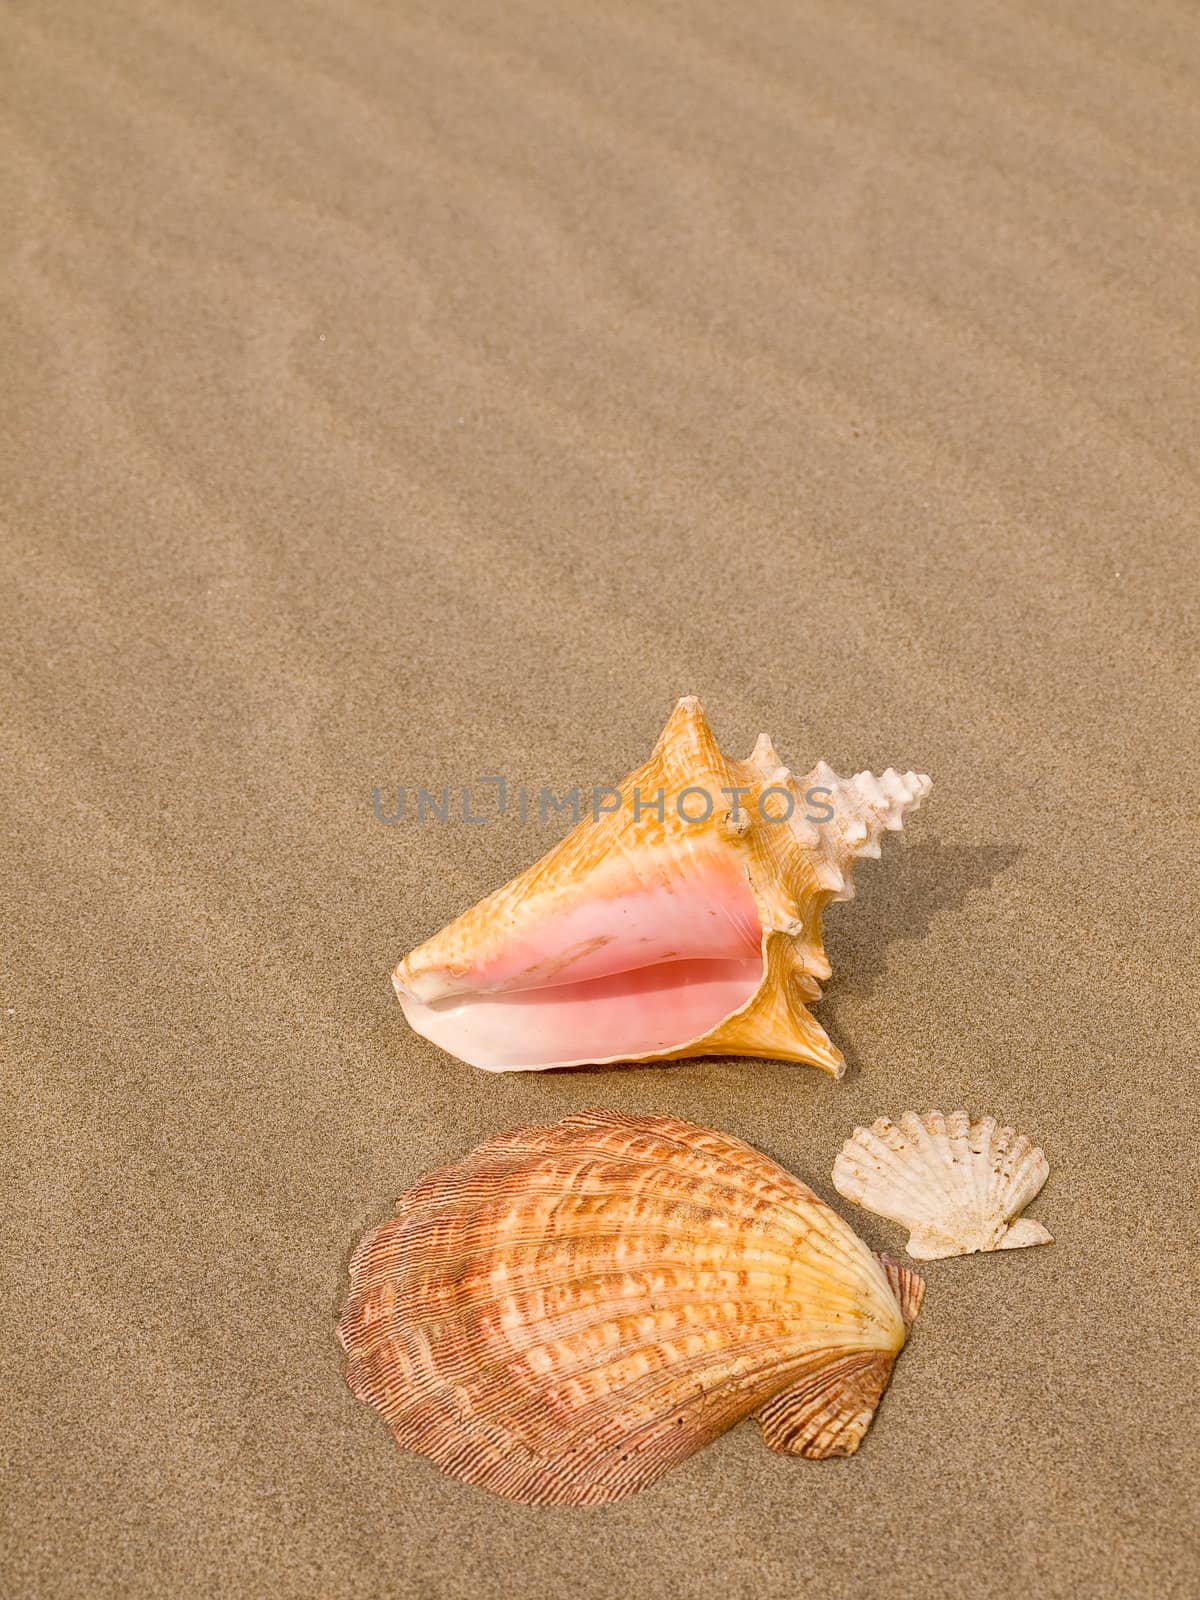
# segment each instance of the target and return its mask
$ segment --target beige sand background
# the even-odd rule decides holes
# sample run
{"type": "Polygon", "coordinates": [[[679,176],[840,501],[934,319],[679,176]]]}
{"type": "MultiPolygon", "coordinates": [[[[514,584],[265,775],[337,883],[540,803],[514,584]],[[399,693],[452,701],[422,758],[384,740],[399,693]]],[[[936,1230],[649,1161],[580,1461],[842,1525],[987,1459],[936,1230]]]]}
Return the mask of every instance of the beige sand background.
{"type": "MultiPolygon", "coordinates": [[[[1197,360],[1200,355],[1200,30],[1190,6],[1161,0],[1006,3],[384,4],[6,1],[0,196],[3,231],[3,1033],[6,1100],[3,1593],[8,1596],[700,1597],[1194,1594],[1196,1224],[1197,360]],[[500,1129],[595,1104],[681,1113],[749,1138],[830,1196],[833,1152],[858,1119],[930,1103],[1014,1117],[1048,1149],[1054,1173],[1034,1211],[1058,1236],[1052,1249],[930,1265],[927,1307],[863,1450],[849,1462],[784,1462],[745,1424],[643,1495],[602,1512],[527,1511],[440,1477],[344,1391],[333,1331],[351,1245],[416,1175],[500,1129]],[[608,782],[643,758],[677,693],[698,692],[735,753],[767,727],[789,762],[928,769],[936,794],[830,924],[836,975],[819,1014],[853,1062],[844,1083],[788,1065],[706,1060],[661,1069],[486,1078],[409,1033],[386,981],[396,957],[545,849],[562,827],[379,825],[372,786],[608,782]]],[[[857,1214],[876,1248],[903,1242],[896,1228],[857,1214]]]]}

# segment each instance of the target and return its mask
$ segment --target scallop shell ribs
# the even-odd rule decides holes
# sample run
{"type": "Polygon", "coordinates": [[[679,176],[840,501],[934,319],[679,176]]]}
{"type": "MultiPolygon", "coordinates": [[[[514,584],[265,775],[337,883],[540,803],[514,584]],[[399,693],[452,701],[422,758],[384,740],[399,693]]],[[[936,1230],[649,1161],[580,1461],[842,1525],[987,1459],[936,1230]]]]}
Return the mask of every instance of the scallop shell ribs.
{"type": "Polygon", "coordinates": [[[908,1268],[873,1255],[844,1222],[802,1183],[741,1141],[671,1117],[637,1117],[601,1110],[574,1115],[551,1127],[515,1129],[427,1177],[399,1199],[395,1215],[363,1240],[352,1257],[350,1293],[338,1328],[352,1393],[380,1409],[401,1445],[431,1459],[448,1474],[526,1504],[593,1504],[615,1500],[651,1483],[733,1424],[755,1414],[771,1449],[808,1458],[851,1454],[863,1438],[922,1299],[924,1282],[908,1268]]]}
{"type": "Polygon", "coordinates": [[[1039,1222],[1019,1216],[1024,1208],[1041,1190],[1050,1170],[1043,1151],[1011,1127],[999,1127],[992,1116],[973,1121],[962,1111],[946,1116],[932,1110],[921,1116],[909,1111],[895,1123],[881,1117],[869,1129],[857,1128],[836,1159],[833,1177],[838,1192],[868,1209],[910,1228],[908,1254],[921,1260],[1052,1243],[1052,1236],[1039,1222]]]}
{"type": "Polygon", "coordinates": [[[407,955],[392,976],[409,1024],[452,1055],[486,1070],[502,1071],[715,1054],[760,1056],[811,1063],[840,1077],[843,1059],[806,1008],[830,973],[822,936],[822,915],[829,902],[853,897],[852,869],[856,858],[879,855],[882,832],[897,830],[930,790],[930,779],[912,772],[841,778],[822,762],[806,778],[793,778],[763,734],[746,762],[723,757],[697,698],[680,699],[649,760],[614,790],[598,790],[589,814],[544,858],[407,955]]]}

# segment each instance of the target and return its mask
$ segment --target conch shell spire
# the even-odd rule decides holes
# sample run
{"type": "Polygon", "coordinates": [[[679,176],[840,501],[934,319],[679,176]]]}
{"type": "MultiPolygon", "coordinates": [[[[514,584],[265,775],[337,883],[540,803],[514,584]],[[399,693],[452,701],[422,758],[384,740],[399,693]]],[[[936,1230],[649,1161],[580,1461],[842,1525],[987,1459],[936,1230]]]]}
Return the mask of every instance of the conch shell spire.
{"type": "Polygon", "coordinates": [[[912,772],[902,774],[891,767],[878,777],[866,770],[849,779],[842,779],[822,760],[802,783],[805,795],[827,795],[826,807],[833,813],[808,847],[821,859],[820,876],[833,901],[851,900],[855,892],[851,877],[853,862],[860,858],[879,859],[883,832],[900,832],[908,812],[917,808],[933,787],[930,777],[912,772]]]}
{"type": "Polygon", "coordinates": [[[930,791],[930,779],[912,772],[841,778],[822,762],[800,781],[782,764],[765,733],[744,762],[724,757],[697,696],[678,701],[648,761],[619,785],[619,805],[596,810],[537,863],[404,958],[392,978],[409,1023],[447,1051],[489,1071],[532,1070],[589,1063],[672,1059],[703,1054],[755,1055],[811,1063],[840,1077],[843,1059],[806,1008],[830,973],[820,922],[827,903],[851,898],[854,861],[879,854],[881,833],[897,830],[930,791]]]}

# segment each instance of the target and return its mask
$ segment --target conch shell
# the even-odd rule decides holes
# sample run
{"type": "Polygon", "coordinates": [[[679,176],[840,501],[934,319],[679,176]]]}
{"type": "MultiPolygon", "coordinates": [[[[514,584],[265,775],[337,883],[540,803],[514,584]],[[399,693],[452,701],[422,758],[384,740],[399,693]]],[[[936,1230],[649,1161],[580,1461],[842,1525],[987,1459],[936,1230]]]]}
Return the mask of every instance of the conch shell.
{"type": "Polygon", "coordinates": [[[991,1116],[973,1122],[964,1110],[946,1116],[931,1110],[922,1116],[909,1111],[896,1123],[881,1117],[869,1129],[857,1128],[836,1159],[832,1178],[839,1193],[869,1210],[902,1224],[912,1232],[906,1249],[913,1258],[924,1260],[1052,1243],[1052,1236],[1038,1221],[1019,1217],[1025,1206],[1040,1192],[1050,1171],[1044,1152],[1010,1126],[1000,1127],[991,1116]]]}
{"type": "Polygon", "coordinates": [[[799,781],[779,761],[765,733],[746,762],[723,757],[697,697],[680,699],[648,762],[629,777],[544,858],[407,955],[392,977],[409,1024],[454,1056],[492,1072],[706,1055],[752,1055],[810,1063],[840,1077],[844,1060],[806,1008],[831,970],[822,942],[822,913],[831,901],[851,899],[854,859],[879,856],[881,832],[896,829],[930,791],[930,778],[911,772],[841,778],[823,763],[799,781]]]}
{"type": "Polygon", "coordinates": [[[773,1451],[816,1458],[854,1453],[869,1424],[923,1298],[924,1281],[908,1268],[873,1255],[838,1215],[778,1165],[737,1139],[670,1117],[636,1117],[598,1109],[571,1116],[549,1128],[521,1128],[491,1139],[466,1158],[426,1177],[398,1200],[395,1216],[364,1238],[351,1258],[350,1293],[338,1329],[353,1393],[382,1411],[401,1446],[423,1454],[452,1476],[529,1505],[611,1502],[651,1483],[733,1424],[753,1413],[773,1451]]]}

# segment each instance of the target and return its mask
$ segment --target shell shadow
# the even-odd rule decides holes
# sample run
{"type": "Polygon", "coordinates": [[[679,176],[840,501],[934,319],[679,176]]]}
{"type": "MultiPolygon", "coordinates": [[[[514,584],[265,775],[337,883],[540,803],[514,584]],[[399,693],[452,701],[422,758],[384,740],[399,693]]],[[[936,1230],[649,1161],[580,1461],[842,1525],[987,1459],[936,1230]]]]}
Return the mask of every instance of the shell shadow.
{"type": "Polygon", "coordinates": [[[824,1025],[835,1024],[838,997],[870,997],[885,980],[888,946],[923,938],[937,915],[960,908],[973,893],[988,889],[1023,853],[1020,844],[947,844],[935,839],[926,839],[873,865],[872,874],[861,874],[856,898],[842,915],[836,906],[828,918],[826,941],[834,971],[819,1013],[824,1025]]]}

